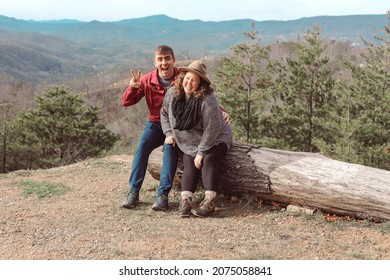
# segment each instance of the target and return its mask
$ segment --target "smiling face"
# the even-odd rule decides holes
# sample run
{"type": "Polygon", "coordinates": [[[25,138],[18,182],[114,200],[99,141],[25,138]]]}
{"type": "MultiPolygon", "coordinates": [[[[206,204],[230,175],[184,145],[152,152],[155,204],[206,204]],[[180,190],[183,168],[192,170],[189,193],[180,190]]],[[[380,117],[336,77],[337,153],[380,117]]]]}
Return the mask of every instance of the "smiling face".
{"type": "Polygon", "coordinates": [[[182,84],[186,95],[188,96],[192,96],[192,95],[198,88],[200,84],[200,77],[197,75],[191,72],[187,72],[184,77],[183,82],[183,84],[182,84]]]}
{"type": "Polygon", "coordinates": [[[156,53],[154,59],[154,63],[157,69],[158,69],[159,75],[162,79],[169,79],[173,78],[174,74],[174,67],[175,60],[172,54],[168,52],[164,52],[166,53],[156,53]]]}

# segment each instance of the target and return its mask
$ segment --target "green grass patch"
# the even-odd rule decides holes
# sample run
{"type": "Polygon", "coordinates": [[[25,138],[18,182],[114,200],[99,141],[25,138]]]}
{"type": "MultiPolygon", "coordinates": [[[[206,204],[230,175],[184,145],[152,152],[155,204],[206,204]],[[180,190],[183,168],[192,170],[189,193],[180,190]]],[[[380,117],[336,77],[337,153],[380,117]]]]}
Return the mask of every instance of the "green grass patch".
{"type": "Polygon", "coordinates": [[[376,224],[375,227],[379,232],[384,233],[390,233],[390,222],[385,222],[387,223],[376,224]]]}
{"type": "Polygon", "coordinates": [[[21,186],[23,191],[23,195],[26,197],[34,195],[40,198],[53,197],[51,196],[61,195],[69,191],[71,189],[70,188],[61,183],[39,182],[37,182],[29,180],[25,180],[20,183],[20,187],[21,186]]]}

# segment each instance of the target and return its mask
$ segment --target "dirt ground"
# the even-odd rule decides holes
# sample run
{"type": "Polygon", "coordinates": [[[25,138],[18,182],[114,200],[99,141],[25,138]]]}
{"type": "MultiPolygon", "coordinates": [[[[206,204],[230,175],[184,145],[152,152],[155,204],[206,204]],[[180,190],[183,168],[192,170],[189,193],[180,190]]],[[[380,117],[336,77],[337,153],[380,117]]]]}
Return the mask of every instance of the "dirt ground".
{"type": "Polygon", "coordinates": [[[75,164],[49,170],[19,171],[0,176],[0,260],[107,260],[206,260],[210,259],[221,260],[318,260],[390,260],[390,223],[378,224],[362,221],[340,219],[335,217],[331,223],[321,212],[311,216],[302,214],[296,215],[286,212],[284,208],[268,206],[250,199],[239,199],[235,202],[229,197],[221,197],[216,213],[210,218],[179,218],[177,212],[180,192],[173,190],[170,195],[170,210],[166,212],[153,212],[151,207],[155,197],[157,182],[148,175],[141,192],[141,203],[138,208],[131,210],[121,208],[121,203],[128,190],[127,183],[132,161],[132,156],[122,155],[89,160],[75,164]]]}

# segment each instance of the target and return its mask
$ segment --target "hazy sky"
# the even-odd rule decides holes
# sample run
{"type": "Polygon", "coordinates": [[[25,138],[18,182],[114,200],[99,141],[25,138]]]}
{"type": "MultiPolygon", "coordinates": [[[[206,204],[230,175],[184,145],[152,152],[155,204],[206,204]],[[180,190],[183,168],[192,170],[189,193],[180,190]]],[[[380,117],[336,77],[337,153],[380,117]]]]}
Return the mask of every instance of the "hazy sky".
{"type": "Polygon", "coordinates": [[[288,20],[321,15],[344,15],[367,14],[385,14],[390,8],[390,0],[262,0],[136,0],[20,0],[0,0],[0,15],[29,20],[75,19],[85,21],[97,20],[102,21],[115,21],[123,19],[136,18],[158,14],[162,14],[182,20],[198,19],[206,21],[218,21],[249,18],[257,21],[270,20],[288,20]]]}

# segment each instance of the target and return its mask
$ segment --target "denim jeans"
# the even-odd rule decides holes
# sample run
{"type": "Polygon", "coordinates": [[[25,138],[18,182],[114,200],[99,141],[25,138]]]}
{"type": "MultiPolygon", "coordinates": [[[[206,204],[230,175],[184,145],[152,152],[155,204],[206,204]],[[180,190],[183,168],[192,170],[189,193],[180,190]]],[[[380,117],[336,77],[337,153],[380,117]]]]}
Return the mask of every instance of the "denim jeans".
{"type": "Polygon", "coordinates": [[[129,181],[130,187],[130,191],[134,192],[138,192],[140,191],[146,174],[149,157],[151,152],[159,146],[163,145],[164,153],[161,173],[160,174],[160,183],[157,191],[157,195],[168,195],[173,185],[173,179],[176,171],[178,158],[178,148],[164,143],[165,137],[159,122],[153,122],[147,121],[134,156],[132,165],[132,169],[129,181]]]}

